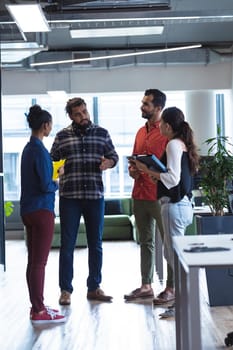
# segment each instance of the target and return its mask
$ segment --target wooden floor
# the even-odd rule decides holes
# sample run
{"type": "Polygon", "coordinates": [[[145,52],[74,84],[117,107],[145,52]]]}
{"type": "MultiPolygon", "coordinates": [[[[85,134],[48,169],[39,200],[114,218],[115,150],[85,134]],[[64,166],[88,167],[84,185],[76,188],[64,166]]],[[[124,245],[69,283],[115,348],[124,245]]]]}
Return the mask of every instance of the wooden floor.
{"type": "MultiPolygon", "coordinates": [[[[74,289],[71,306],[60,308],[69,317],[65,324],[53,326],[41,326],[33,327],[29,320],[29,312],[30,306],[25,279],[26,249],[24,242],[20,241],[8,240],[6,244],[6,272],[0,271],[0,350],[175,350],[175,323],[174,319],[160,320],[158,315],[163,311],[163,307],[153,308],[151,302],[140,302],[128,303],[124,302],[123,295],[140,285],[139,264],[139,246],[134,242],[104,242],[103,282],[102,287],[106,293],[114,296],[113,303],[105,303],[91,302],[86,300],[87,249],[76,249],[75,254],[75,270],[74,289]]],[[[202,332],[204,350],[224,349],[224,339],[227,332],[233,330],[233,307],[208,307],[206,296],[205,278],[201,278],[202,332]]],[[[46,305],[59,308],[58,301],[59,294],[58,281],[58,250],[52,250],[50,254],[46,272],[45,295],[46,305]]],[[[156,278],[153,288],[156,293],[160,292],[163,286],[156,278]]]]}

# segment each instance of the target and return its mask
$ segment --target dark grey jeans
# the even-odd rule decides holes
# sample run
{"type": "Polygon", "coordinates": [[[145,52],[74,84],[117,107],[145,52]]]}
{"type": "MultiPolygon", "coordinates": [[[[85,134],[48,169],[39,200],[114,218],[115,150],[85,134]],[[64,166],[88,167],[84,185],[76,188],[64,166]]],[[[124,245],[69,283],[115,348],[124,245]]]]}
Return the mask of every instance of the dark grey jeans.
{"type": "MultiPolygon", "coordinates": [[[[160,232],[162,240],[164,236],[164,231],[162,223],[161,213],[161,209],[159,201],[138,200],[134,199],[133,202],[133,210],[137,227],[139,234],[140,253],[141,259],[141,272],[142,284],[150,284],[153,282],[155,262],[155,221],[160,232]]],[[[173,287],[173,282],[172,269],[168,264],[167,269],[167,287],[173,287]]]]}

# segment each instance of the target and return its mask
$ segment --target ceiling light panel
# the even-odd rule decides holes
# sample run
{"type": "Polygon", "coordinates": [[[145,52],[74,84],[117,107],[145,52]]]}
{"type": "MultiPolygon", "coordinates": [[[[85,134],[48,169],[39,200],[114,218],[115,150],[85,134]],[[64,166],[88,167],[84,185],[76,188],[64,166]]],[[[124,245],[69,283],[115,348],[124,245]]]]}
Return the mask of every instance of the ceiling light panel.
{"type": "Polygon", "coordinates": [[[48,23],[45,17],[41,7],[39,4],[31,4],[29,5],[24,4],[20,5],[6,5],[7,8],[10,13],[14,19],[21,32],[46,32],[50,31],[50,28],[48,23]]]}
{"type": "Polygon", "coordinates": [[[162,26],[145,26],[143,27],[128,27],[106,28],[102,28],[80,29],[71,29],[70,32],[72,38],[85,38],[110,37],[131,36],[157,35],[162,34],[164,27],[162,26]]]}

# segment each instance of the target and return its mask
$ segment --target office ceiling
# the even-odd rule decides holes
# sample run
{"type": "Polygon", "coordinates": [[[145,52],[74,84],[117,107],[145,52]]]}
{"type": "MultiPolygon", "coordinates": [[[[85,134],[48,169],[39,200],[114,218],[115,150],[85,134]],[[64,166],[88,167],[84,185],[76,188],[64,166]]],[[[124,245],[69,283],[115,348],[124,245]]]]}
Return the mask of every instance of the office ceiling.
{"type": "Polygon", "coordinates": [[[210,64],[232,60],[233,54],[233,0],[227,0],[127,0],[120,0],[116,1],[106,0],[44,0],[40,1],[22,0],[0,0],[0,18],[1,62],[2,69],[87,69],[110,68],[129,65],[163,65],[186,64],[210,64]],[[47,33],[21,33],[11,16],[6,8],[6,4],[30,4],[33,3],[40,3],[51,30],[47,33]],[[123,27],[159,26],[164,26],[163,34],[90,38],[71,38],[70,29],[91,29],[123,27]],[[131,54],[198,44],[202,44],[201,48],[182,51],[165,52],[117,58],[116,55],[127,53],[131,54]],[[68,61],[64,63],[32,67],[32,63],[68,61]],[[38,50],[21,47],[30,43],[39,46],[38,50]],[[71,59],[92,58],[88,61],[71,62],[71,59]],[[97,60],[92,59],[99,57],[106,57],[110,55],[114,57],[97,60]],[[18,56],[23,53],[28,57],[23,59],[18,56]]]}

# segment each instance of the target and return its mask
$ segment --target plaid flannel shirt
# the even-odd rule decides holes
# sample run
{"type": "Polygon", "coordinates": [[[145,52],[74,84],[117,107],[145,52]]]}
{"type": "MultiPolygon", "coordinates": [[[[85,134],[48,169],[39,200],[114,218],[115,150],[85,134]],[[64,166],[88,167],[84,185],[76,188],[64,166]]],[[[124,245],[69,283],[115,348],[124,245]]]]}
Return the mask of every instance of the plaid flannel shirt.
{"type": "Polygon", "coordinates": [[[92,123],[86,130],[84,134],[81,134],[79,130],[73,128],[72,124],[66,128],[57,133],[51,149],[51,156],[54,161],[65,159],[64,171],[64,175],[60,176],[59,181],[59,195],[67,198],[90,199],[97,199],[103,197],[104,193],[104,190],[102,178],[102,171],[100,170],[101,158],[103,157],[114,160],[114,166],[116,165],[119,159],[114,147],[110,136],[107,130],[92,123]]]}

